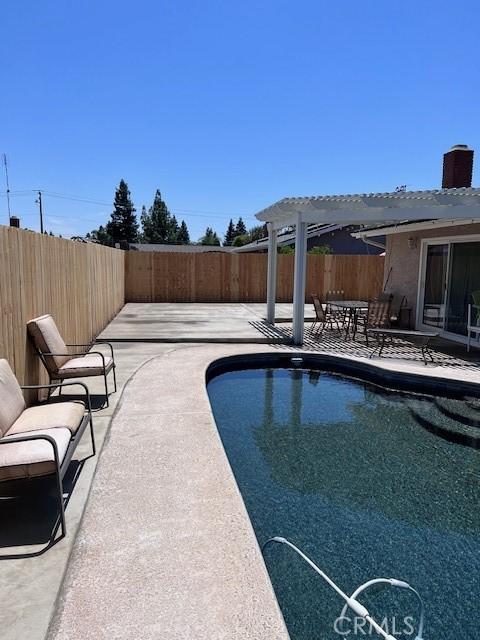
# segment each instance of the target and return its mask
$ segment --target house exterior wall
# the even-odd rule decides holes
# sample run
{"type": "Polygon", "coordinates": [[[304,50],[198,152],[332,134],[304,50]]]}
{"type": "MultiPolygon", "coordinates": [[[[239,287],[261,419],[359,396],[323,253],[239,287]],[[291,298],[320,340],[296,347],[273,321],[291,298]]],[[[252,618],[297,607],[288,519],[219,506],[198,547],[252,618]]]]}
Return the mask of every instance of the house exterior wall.
{"type": "Polygon", "coordinates": [[[480,223],[449,227],[413,232],[404,232],[387,236],[384,275],[384,285],[387,292],[406,295],[407,301],[407,306],[411,307],[411,326],[415,325],[421,245],[422,240],[428,238],[436,238],[471,235],[480,235],[480,223]],[[409,248],[409,239],[414,239],[414,248],[409,248]]]}

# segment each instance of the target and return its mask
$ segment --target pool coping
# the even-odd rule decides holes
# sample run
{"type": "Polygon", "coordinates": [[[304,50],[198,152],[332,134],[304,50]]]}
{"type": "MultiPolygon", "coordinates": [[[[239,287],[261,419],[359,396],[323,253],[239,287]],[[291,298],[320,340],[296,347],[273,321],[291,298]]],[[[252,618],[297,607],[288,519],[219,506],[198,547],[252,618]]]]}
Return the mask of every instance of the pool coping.
{"type": "MultiPolygon", "coordinates": [[[[192,344],[179,346],[149,361],[157,363],[155,383],[165,394],[168,404],[157,415],[159,420],[164,416],[183,420],[190,429],[198,427],[196,421],[200,412],[205,416],[205,436],[212,439],[205,448],[220,449],[222,456],[213,459],[222,475],[218,491],[228,493],[234,484],[234,497],[229,507],[241,518],[243,534],[238,544],[232,544],[232,556],[220,559],[223,570],[227,563],[242,564],[242,553],[248,548],[247,563],[241,579],[233,572],[230,579],[238,581],[236,602],[221,601],[225,610],[238,608],[240,602],[249,603],[249,615],[252,621],[248,629],[244,628],[240,638],[288,640],[289,636],[242,496],[221,439],[209,399],[207,383],[215,373],[231,369],[227,365],[242,366],[253,363],[291,362],[291,358],[302,358],[306,366],[310,363],[320,366],[325,363],[342,366],[343,373],[347,367],[351,375],[365,379],[367,371],[372,382],[383,385],[405,383],[415,386],[416,391],[421,384],[422,392],[439,394],[439,385],[443,395],[450,393],[480,396],[480,373],[476,382],[459,372],[444,368],[424,367],[423,363],[400,362],[385,359],[372,361],[365,359],[340,356],[302,350],[283,349],[261,345],[192,344]],[[261,585],[257,594],[256,579],[261,585]],[[252,596],[258,597],[258,601],[252,600],[252,596]],[[272,623],[275,631],[272,636],[272,623]]],[[[81,639],[57,618],[48,637],[72,640],[81,639]]],[[[180,616],[189,618],[193,629],[198,616],[208,616],[210,612],[193,610],[181,611],[180,616]]],[[[222,536],[238,536],[238,531],[227,516],[222,523],[222,536]]],[[[237,629],[227,625],[217,629],[216,637],[235,638],[237,629]]],[[[161,613],[166,625],[178,618],[178,612],[171,611],[167,605],[161,613]]],[[[71,596],[67,579],[62,593],[63,609],[71,596]]],[[[88,545],[88,517],[87,530],[79,535],[76,545],[88,545]]],[[[179,495],[186,490],[195,491],[195,486],[187,488],[182,484],[178,484],[179,495]]],[[[142,407],[140,413],[147,416],[152,407],[142,407]]],[[[112,422],[109,436],[114,434],[116,417],[112,422]]],[[[212,464],[211,457],[205,457],[205,464],[212,464]]],[[[127,630],[120,638],[131,638],[127,630]]],[[[195,593],[195,583],[188,587],[195,593]]],[[[107,442],[106,453],[111,442],[107,442]]],[[[170,637],[162,634],[159,638],[170,637]]]]}
{"type": "Polygon", "coordinates": [[[447,388],[441,390],[444,396],[450,398],[480,397],[480,382],[470,381],[434,375],[429,370],[414,372],[386,368],[378,363],[329,354],[300,351],[291,351],[284,353],[277,351],[254,354],[241,354],[223,357],[211,362],[206,371],[206,384],[222,373],[241,368],[255,368],[265,366],[272,366],[284,368],[320,368],[327,365],[329,371],[356,377],[360,380],[395,390],[415,392],[434,395],[438,393],[440,383],[448,384],[447,388]],[[390,383],[395,387],[389,387],[390,383]],[[291,361],[297,359],[296,363],[291,361]]]}

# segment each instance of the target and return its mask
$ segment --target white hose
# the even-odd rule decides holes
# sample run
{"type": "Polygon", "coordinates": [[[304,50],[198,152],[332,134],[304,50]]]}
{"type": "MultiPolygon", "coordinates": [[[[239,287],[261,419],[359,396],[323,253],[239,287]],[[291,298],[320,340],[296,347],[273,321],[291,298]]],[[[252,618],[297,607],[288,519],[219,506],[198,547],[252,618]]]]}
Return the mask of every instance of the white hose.
{"type": "Polygon", "coordinates": [[[387,640],[396,640],[393,636],[387,633],[370,615],[367,609],[352,596],[351,598],[339,588],[327,574],[326,574],[296,546],[283,537],[273,537],[266,541],[262,548],[262,552],[268,544],[274,542],[287,545],[297,553],[315,572],[319,574],[340,597],[345,601],[347,606],[358,616],[364,618],[378,634],[387,640]]]}
{"type": "MultiPolygon", "coordinates": [[[[393,578],[376,578],[368,581],[358,587],[352,594],[350,598],[355,600],[362,592],[371,586],[377,584],[386,584],[390,586],[410,590],[415,594],[419,603],[420,609],[418,628],[417,635],[415,640],[423,640],[423,636],[424,620],[425,614],[423,601],[418,591],[406,582],[393,578]]],[[[344,616],[346,612],[347,604],[342,608],[341,616],[344,616]]]]}

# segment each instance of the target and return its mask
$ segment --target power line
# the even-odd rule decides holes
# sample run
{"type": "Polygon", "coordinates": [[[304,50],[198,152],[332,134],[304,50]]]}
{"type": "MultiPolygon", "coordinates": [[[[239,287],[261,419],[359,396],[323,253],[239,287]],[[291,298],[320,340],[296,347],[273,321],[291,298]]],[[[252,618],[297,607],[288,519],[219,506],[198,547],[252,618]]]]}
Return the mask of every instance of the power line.
{"type": "MultiPolygon", "coordinates": [[[[201,217],[205,218],[212,217],[224,218],[229,217],[233,218],[240,217],[247,219],[253,220],[254,216],[236,213],[224,213],[201,210],[177,208],[179,209],[169,209],[171,213],[195,217],[201,217]]],[[[43,194],[51,197],[101,206],[111,207],[113,203],[83,197],[42,190],[43,194]]],[[[23,190],[25,191],[10,192],[11,195],[20,196],[26,196],[39,191],[37,190],[23,190]]],[[[0,195],[5,196],[5,193],[0,193],[0,195]]]]}

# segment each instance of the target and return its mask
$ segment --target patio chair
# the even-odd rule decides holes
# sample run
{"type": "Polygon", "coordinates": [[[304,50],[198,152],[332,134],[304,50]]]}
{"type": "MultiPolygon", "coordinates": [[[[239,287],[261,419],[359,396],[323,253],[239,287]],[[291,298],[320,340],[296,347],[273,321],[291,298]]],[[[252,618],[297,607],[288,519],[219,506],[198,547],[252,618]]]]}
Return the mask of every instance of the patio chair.
{"type": "Polygon", "coordinates": [[[385,329],[390,327],[390,318],[391,298],[389,299],[379,300],[377,299],[369,301],[366,315],[357,317],[353,331],[353,340],[355,340],[356,334],[359,328],[363,330],[367,346],[369,345],[368,338],[368,330],[373,328],[378,329],[384,328],[385,329]]]}
{"type": "Polygon", "coordinates": [[[84,383],[78,382],[62,383],[62,387],[78,385],[84,389],[85,401],[69,401],[51,402],[51,395],[47,402],[36,406],[26,407],[22,391],[26,389],[50,389],[53,385],[36,385],[20,386],[6,359],[0,359],[0,487],[3,494],[14,495],[14,490],[19,481],[54,475],[56,482],[56,497],[58,501],[59,519],[48,545],[40,551],[28,554],[0,555],[0,559],[9,559],[35,556],[45,552],[53,543],[59,526],[61,526],[61,534],[57,541],[66,535],[63,490],[63,480],[75,449],[88,425],[90,426],[90,434],[93,456],[96,452],[89,390],[84,383]]]}
{"type": "Polygon", "coordinates": [[[103,376],[105,385],[105,406],[109,407],[109,398],[107,376],[112,370],[114,385],[114,392],[117,391],[114,355],[112,344],[102,342],[109,347],[111,356],[106,356],[99,351],[92,351],[74,354],[69,351],[69,347],[89,349],[92,344],[66,344],[59,332],[54,320],[51,315],[47,314],[29,321],[27,327],[37,353],[48,372],[50,383],[67,379],[103,376]]]}
{"type": "Polygon", "coordinates": [[[401,320],[401,313],[402,309],[410,310],[406,306],[406,298],[404,295],[395,293],[388,293],[382,292],[375,300],[381,301],[390,302],[390,324],[392,327],[396,327],[400,326],[401,320]]]}
{"type": "Polygon", "coordinates": [[[345,294],[344,290],[328,290],[325,295],[326,305],[326,312],[334,316],[335,316],[336,320],[344,326],[346,322],[348,314],[348,309],[340,309],[329,303],[336,300],[341,301],[345,301],[345,294]]]}
{"type": "Polygon", "coordinates": [[[467,307],[467,352],[469,352],[473,333],[478,346],[480,343],[480,290],[471,292],[472,303],[469,303],[467,307]]]}
{"type": "Polygon", "coordinates": [[[337,328],[339,331],[341,330],[339,324],[338,319],[335,315],[328,312],[326,308],[324,309],[322,303],[318,294],[311,294],[311,297],[315,312],[316,317],[311,327],[311,331],[314,332],[314,329],[318,324],[319,328],[315,333],[323,332],[327,324],[330,324],[330,327],[333,331],[333,323],[337,323],[337,328]]]}
{"type": "Polygon", "coordinates": [[[382,302],[391,302],[393,298],[393,294],[385,292],[381,292],[378,296],[374,298],[374,300],[382,302]]]}

